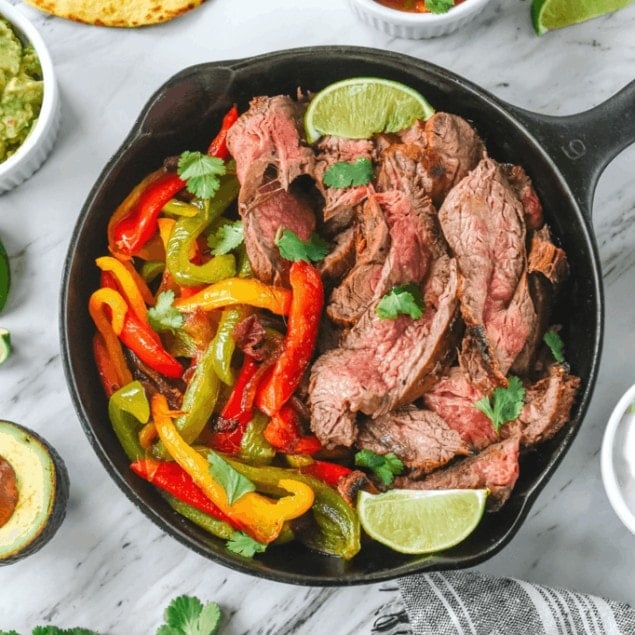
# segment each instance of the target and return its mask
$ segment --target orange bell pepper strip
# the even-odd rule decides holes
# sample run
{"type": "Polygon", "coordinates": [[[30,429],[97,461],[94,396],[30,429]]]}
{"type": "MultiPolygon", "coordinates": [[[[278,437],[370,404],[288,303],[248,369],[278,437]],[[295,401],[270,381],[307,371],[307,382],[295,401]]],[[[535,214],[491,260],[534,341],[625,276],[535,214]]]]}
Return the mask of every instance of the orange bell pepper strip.
{"type": "Polygon", "coordinates": [[[307,485],[294,479],[279,479],[278,486],[290,494],[276,500],[252,491],[244,494],[230,505],[225,489],[211,474],[209,462],[196,450],[186,443],[174,425],[165,397],[157,392],[151,400],[151,409],[157,432],[167,451],[178,464],[191,476],[193,481],[224,514],[253,538],[263,544],[268,544],[277,538],[281,531],[285,522],[299,517],[310,509],[314,500],[313,490],[307,485]]]}
{"type": "Polygon", "coordinates": [[[263,435],[270,445],[279,451],[289,454],[306,454],[310,455],[315,453],[322,449],[320,441],[313,435],[304,435],[301,427],[299,416],[292,406],[285,404],[280,410],[272,415],[270,420],[264,430],[263,435]]]}
{"type": "Polygon", "coordinates": [[[266,284],[255,278],[249,278],[231,277],[209,285],[193,295],[177,299],[174,303],[174,307],[183,312],[190,312],[197,308],[209,311],[239,304],[243,304],[268,310],[279,315],[287,315],[291,305],[291,292],[285,288],[266,284]]]}
{"type": "MultiPolygon", "coordinates": [[[[103,339],[103,345],[116,377],[116,384],[121,387],[131,382],[133,378],[125,360],[118,334],[123,326],[124,315],[128,308],[126,303],[119,293],[111,289],[100,288],[92,294],[89,300],[89,312],[99,333],[103,339]],[[107,317],[104,310],[107,306],[111,313],[111,318],[107,317]]],[[[100,369],[100,357],[96,356],[96,363],[100,369]]]]}
{"type": "MultiPolygon", "coordinates": [[[[106,396],[109,397],[127,383],[128,375],[129,372],[122,357],[121,359],[112,359],[107,346],[105,337],[99,332],[95,332],[93,339],[93,353],[99,376],[106,396]],[[119,363],[124,364],[119,367],[119,363]]],[[[121,348],[117,339],[116,343],[121,351],[121,348]]]]}
{"type": "Polygon", "coordinates": [[[316,345],[319,323],[324,303],[324,292],[322,280],[319,271],[311,264],[303,261],[293,262],[290,270],[289,279],[292,290],[292,298],[288,318],[288,324],[283,351],[270,372],[261,383],[256,399],[256,406],[267,415],[271,416],[278,412],[296,390],[313,354],[316,345]]]}

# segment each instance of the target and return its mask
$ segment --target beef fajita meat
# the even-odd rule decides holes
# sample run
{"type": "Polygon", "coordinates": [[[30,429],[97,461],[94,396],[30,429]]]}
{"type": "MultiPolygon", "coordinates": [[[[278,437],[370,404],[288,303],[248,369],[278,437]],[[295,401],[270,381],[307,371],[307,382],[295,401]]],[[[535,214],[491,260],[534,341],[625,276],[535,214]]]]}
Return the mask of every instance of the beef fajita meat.
{"type": "Polygon", "coordinates": [[[480,453],[470,457],[459,460],[448,467],[442,468],[432,473],[421,480],[412,480],[406,477],[396,477],[394,485],[398,488],[420,489],[425,490],[448,489],[481,489],[486,488],[490,491],[487,501],[487,510],[492,511],[497,510],[505,503],[514,487],[519,475],[519,436],[514,436],[489,446],[480,453]]]}
{"type": "Polygon", "coordinates": [[[333,241],[333,247],[322,261],[317,264],[321,274],[327,283],[338,282],[355,266],[356,254],[356,232],[355,227],[351,226],[336,235],[333,241]]]}
{"type": "Polygon", "coordinates": [[[527,281],[524,212],[522,204],[509,184],[501,167],[490,158],[482,160],[474,170],[449,192],[439,211],[439,218],[444,235],[458,262],[461,311],[467,329],[461,352],[462,364],[468,371],[474,383],[485,393],[497,385],[505,385],[507,372],[522,349],[537,320],[527,281]]]}
{"type": "MultiPolygon", "coordinates": [[[[435,205],[439,206],[451,188],[473,169],[485,154],[485,149],[481,140],[469,123],[459,116],[439,111],[425,122],[418,121],[411,127],[400,134],[402,143],[413,147],[388,149],[388,162],[393,161],[400,163],[402,168],[406,165],[415,170],[415,180],[423,190],[433,201],[435,205]]],[[[389,170],[384,170],[385,177],[389,177],[389,170]]],[[[388,187],[385,181],[383,187],[388,187]]]]}
{"type": "Polygon", "coordinates": [[[465,443],[477,450],[481,449],[495,442],[497,438],[495,431],[489,418],[473,405],[484,396],[471,382],[467,373],[461,367],[452,367],[424,396],[424,400],[427,407],[439,415],[447,424],[451,428],[457,432],[465,443]]]}
{"type": "Polygon", "coordinates": [[[530,229],[538,229],[542,227],[544,221],[542,205],[538,196],[529,177],[521,165],[504,164],[502,165],[509,183],[516,193],[524,208],[526,226],[530,229]]]}
{"type": "Polygon", "coordinates": [[[422,318],[415,320],[404,314],[394,319],[379,319],[372,305],[343,339],[341,347],[327,352],[318,358],[312,368],[309,395],[312,414],[311,429],[326,447],[353,444],[357,433],[356,415],[359,411],[375,418],[418,398],[434,383],[455,351],[452,345],[453,331],[458,305],[456,295],[456,266],[454,261],[446,256],[435,261],[423,289],[425,304],[422,318]]]}
{"type": "Polygon", "coordinates": [[[430,472],[444,465],[457,456],[470,454],[470,449],[457,432],[450,428],[445,421],[434,412],[411,406],[395,410],[374,419],[368,418],[361,420],[356,445],[382,455],[391,452],[401,459],[404,465],[419,476],[430,472]]]}
{"type": "Polygon", "coordinates": [[[273,179],[281,189],[288,190],[291,183],[301,174],[311,174],[314,168],[315,158],[313,151],[303,143],[300,132],[305,105],[285,95],[272,97],[256,97],[251,101],[249,109],[243,113],[229,131],[227,137],[227,144],[232,156],[236,162],[236,169],[241,188],[239,196],[239,207],[242,215],[249,206],[258,203],[258,191],[266,181],[272,180],[265,178],[266,173],[273,172],[273,179]]]}

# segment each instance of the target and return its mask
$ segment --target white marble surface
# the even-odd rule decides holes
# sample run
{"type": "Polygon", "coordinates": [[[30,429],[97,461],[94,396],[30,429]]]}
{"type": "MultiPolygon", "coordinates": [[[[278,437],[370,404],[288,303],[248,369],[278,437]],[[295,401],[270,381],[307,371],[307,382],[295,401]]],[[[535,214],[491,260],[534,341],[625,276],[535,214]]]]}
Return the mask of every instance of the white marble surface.
{"type": "MultiPolygon", "coordinates": [[[[572,114],[604,100],[635,77],[635,5],[615,14],[538,38],[531,29],[528,0],[494,0],[478,23],[462,32],[432,41],[394,40],[358,23],[343,0],[211,0],[173,23],[136,30],[96,28],[48,17],[21,2],[11,2],[35,21],[50,48],[58,73],[64,108],[61,136],[48,162],[26,183],[0,198],[0,235],[8,248],[13,270],[13,291],[0,323],[14,334],[15,354],[0,370],[0,417],[28,425],[48,438],[65,458],[73,484],[67,518],[55,538],[36,555],[0,570],[0,629],[28,632],[37,624],[80,625],[111,635],[154,633],[164,607],[173,596],[188,592],[223,605],[227,633],[377,633],[376,618],[401,610],[395,583],[338,589],[302,588],[255,579],[226,569],[191,552],[149,522],[121,493],[106,473],[83,434],[66,389],[58,339],[58,299],[64,259],[73,224],[92,185],[104,165],[126,135],[142,105],[159,85],[184,67],[203,61],[237,58],[283,48],[327,44],[356,44],[403,52],[444,66],[514,104],[546,114],[572,114]]],[[[606,500],[600,478],[599,451],[603,429],[614,402],[635,379],[635,146],[616,158],[601,178],[595,199],[594,222],[604,270],[607,311],[605,345],[598,383],[583,429],[513,541],[499,554],[480,567],[480,571],[588,592],[635,604],[635,538],[622,527],[606,500]]],[[[382,632],[406,632],[403,625],[382,632]]]]}

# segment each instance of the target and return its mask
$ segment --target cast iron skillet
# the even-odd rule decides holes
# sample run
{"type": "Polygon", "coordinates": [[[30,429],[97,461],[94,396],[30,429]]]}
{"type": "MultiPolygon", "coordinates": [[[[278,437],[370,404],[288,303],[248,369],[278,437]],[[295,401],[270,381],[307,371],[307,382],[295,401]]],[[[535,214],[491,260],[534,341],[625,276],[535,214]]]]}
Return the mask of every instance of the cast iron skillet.
{"type": "Polygon", "coordinates": [[[600,267],[591,224],[591,207],[594,188],[603,169],[617,153],[635,140],[635,81],[601,106],[571,117],[550,117],[529,113],[504,103],[458,76],[425,62],[389,52],[353,47],[321,47],[282,51],[248,59],[204,64],[188,68],[167,81],[150,99],[124,143],[100,175],[81,212],[71,240],[64,271],[61,312],[61,337],[65,371],[76,411],[88,437],[107,470],[126,495],[156,524],[193,550],[221,564],[246,573],[283,582],[307,585],[348,585],[385,580],[418,572],[474,566],[498,552],[515,535],[536,497],[561,460],[579,430],[590,399],[598,368],[603,328],[603,296],[600,267]],[[572,370],[584,380],[569,426],[550,442],[522,457],[520,478],[508,503],[499,513],[487,515],[474,534],[460,546],[431,557],[402,556],[374,543],[365,544],[360,554],[349,563],[306,550],[298,545],[273,548],[252,561],[231,554],[217,541],[172,511],[151,486],[138,479],[132,472],[107,419],[107,405],[91,356],[91,340],[94,330],[87,309],[88,298],[99,282],[93,258],[106,253],[106,224],[115,207],[148,172],[159,167],[164,157],[189,149],[203,149],[225,111],[235,102],[242,111],[256,95],[295,94],[298,86],[313,92],[336,80],[355,76],[378,76],[406,83],[426,96],[436,109],[460,114],[476,126],[494,159],[523,165],[532,178],[545,207],[546,218],[570,258],[571,278],[556,309],[572,370]]]}

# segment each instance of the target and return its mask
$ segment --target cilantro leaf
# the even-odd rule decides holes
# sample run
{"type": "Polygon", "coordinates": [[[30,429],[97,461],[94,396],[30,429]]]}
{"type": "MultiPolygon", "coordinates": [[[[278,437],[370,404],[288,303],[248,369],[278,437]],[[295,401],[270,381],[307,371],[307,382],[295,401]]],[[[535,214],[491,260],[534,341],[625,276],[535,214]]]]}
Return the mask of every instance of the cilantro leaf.
{"type": "Polygon", "coordinates": [[[485,397],[474,403],[475,407],[485,414],[492,422],[495,430],[498,433],[503,425],[508,422],[517,419],[521,412],[524,404],[525,393],[525,389],[520,379],[515,376],[509,376],[508,387],[499,387],[495,388],[491,395],[485,397]]]}
{"type": "Polygon", "coordinates": [[[360,157],[354,162],[339,161],[333,164],[326,170],[323,177],[323,183],[329,187],[341,189],[352,186],[358,186],[366,184],[371,181],[373,174],[373,166],[371,160],[367,158],[360,157]]]}
{"type": "Polygon", "coordinates": [[[0,635],[20,635],[17,631],[11,630],[13,631],[0,631],[0,635]]]}
{"type": "MultiPolygon", "coordinates": [[[[37,626],[32,630],[32,635],[100,635],[94,631],[82,628],[74,628],[64,629],[54,626],[37,626]]],[[[15,632],[12,631],[9,635],[15,632]]]]}
{"type": "Polygon", "coordinates": [[[256,490],[255,485],[248,479],[241,474],[215,452],[210,451],[207,458],[210,465],[210,472],[219,484],[224,488],[230,505],[247,493],[256,490]]]}
{"type": "Polygon", "coordinates": [[[447,13],[455,4],[455,0],[425,0],[425,6],[431,13],[436,14],[440,14],[447,13]]]}
{"type": "Polygon", "coordinates": [[[207,199],[212,198],[220,186],[219,176],[226,174],[226,168],[224,162],[219,158],[209,156],[200,152],[195,152],[185,151],[179,156],[177,169],[178,175],[187,183],[187,190],[199,199],[207,199]]]}
{"type": "Polygon", "coordinates": [[[543,340],[550,350],[555,360],[559,363],[565,363],[564,350],[564,344],[558,332],[554,329],[551,329],[546,331],[543,337],[543,340]]]}
{"type": "Polygon", "coordinates": [[[391,484],[395,476],[403,472],[404,466],[401,460],[392,452],[382,455],[376,453],[367,449],[363,449],[355,454],[355,465],[368,468],[378,477],[383,484],[387,486],[391,484]]]}
{"type": "Polygon", "coordinates": [[[219,606],[213,602],[203,605],[199,599],[192,596],[183,595],[174,598],[165,610],[164,617],[166,623],[158,629],[156,635],[215,635],[218,631],[220,626],[221,614],[219,606]]]}
{"type": "Polygon", "coordinates": [[[222,224],[215,232],[208,237],[208,246],[211,248],[213,255],[223,255],[228,253],[239,246],[244,241],[243,224],[241,220],[235,220],[235,221],[222,224]]]}
{"type": "Polygon", "coordinates": [[[424,306],[422,293],[420,287],[413,283],[402,285],[395,287],[387,294],[381,298],[375,309],[376,314],[382,319],[393,319],[397,318],[399,314],[405,314],[414,319],[419,319],[423,314],[423,308],[424,306]]]}
{"type": "Polygon", "coordinates": [[[292,261],[296,261],[317,262],[323,259],[329,252],[329,244],[315,233],[313,233],[308,241],[304,241],[297,236],[294,232],[286,228],[276,237],[275,242],[278,247],[281,256],[286,259],[292,261]]]}
{"type": "Polygon", "coordinates": [[[249,558],[253,557],[257,553],[263,553],[266,549],[267,545],[258,542],[243,532],[235,531],[227,542],[226,546],[228,550],[239,555],[249,558]]]}
{"type": "Polygon", "coordinates": [[[185,319],[183,315],[172,305],[176,294],[171,290],[167,290],[160,293],[157,298],[155,306],[148,309],[148,320],[152,328],[158,332],[169,331],[174,332],[183,326],[185,319]]]}

